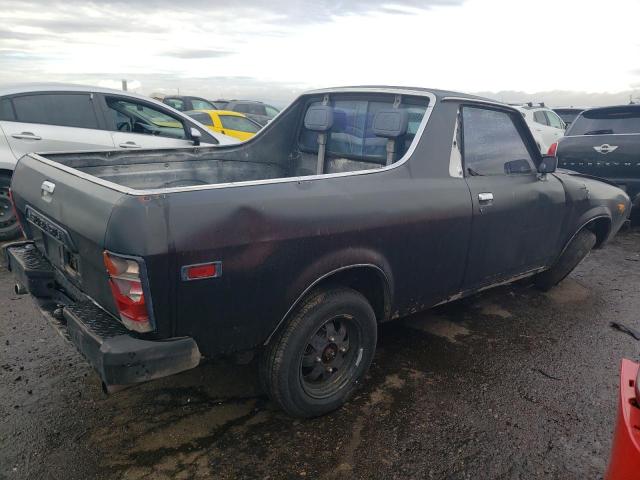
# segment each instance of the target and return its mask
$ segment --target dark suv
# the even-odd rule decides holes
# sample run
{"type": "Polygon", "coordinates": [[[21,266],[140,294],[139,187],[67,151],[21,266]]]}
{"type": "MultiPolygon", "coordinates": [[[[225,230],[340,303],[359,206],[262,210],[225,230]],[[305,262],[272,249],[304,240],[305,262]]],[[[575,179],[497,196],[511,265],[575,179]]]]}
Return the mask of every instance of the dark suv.
{"type": "Polygon", "coordinates": [[[575,107],[561,107],[557,108],[553,108],[553,111],[558,114],[568,127],[575,120],[579,114],[585,110],[585,108],[575,107]]]}
{"type": "Polygon", "coordinates": [[[204,98],[192,96],[166,96],[161,101],[166,104],[179,111],[202,110],[215,110],[219,108],[216,105],[204,98]]]}
{"type": "Polygon", "coordinates": [[[225,105],[224,109],[239,112],[244,114],[249,118],[257,122],[263,126],[279,113],[278,109],[270,105],[268,105],[258,101],[242,100],[231,100],[225,105]]]}
{"type": "MultiPolygon", "coordinates": [[[[576,118],[567,131],[565,136],[558,142],[556,152],[560,167],[610,180],[625,190],[631,199],[636,209],[640,209],[640,105],[623,105],[590,109],[583,112],[576,118]]],[[[633,217],[638,218],[638,210],[633,217]]]]}

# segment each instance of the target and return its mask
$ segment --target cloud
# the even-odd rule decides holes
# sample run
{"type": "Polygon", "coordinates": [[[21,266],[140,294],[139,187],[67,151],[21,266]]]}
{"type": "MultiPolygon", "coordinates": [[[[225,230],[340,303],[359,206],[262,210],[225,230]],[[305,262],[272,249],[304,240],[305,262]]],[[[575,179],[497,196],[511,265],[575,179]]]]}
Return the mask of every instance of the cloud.
{"type": "Polygon", "coordinates": [[[631,98],[638,99],[640,96],[640,91],[628,90],[614,93],[602,92],[590,92],[553,90],[530,93],[519,91],[477,92],[473,94],[509,103],[544,102],[546,106],[555,107],[567,106],[588,107],[628,104],[631,98]]]}
{"type": "MultiPolygon", "coordinates": [[[[34,0],[28,1],[5,0],[5,11],[17,8],[33,11],[44,8],[49,9],[63,5],[73,8],[78,6],[119,11],[166,11],[170,20],[169,12],[225,15],[231,13],[239,17],[250,11],[276,15],[280,22],[284,19],[304,23],[320,23],[330,21],[334,16],[355,15],[385,11],[389,13],[404,14],[408,13],[407,8],[423,10],[438,6],[461,5],[465,0],[332,0],[273,0],[266,2],[262,0],[246,0],[239,3],[204,0],[186,0],[179,2],[172,0],[106,0],[99,3],[88,3],[84,0],[71,0],[56,3],[49,0],[34,0]]],[[[79,23],[84,18],[76,16],[79,23]]],[[[64,22],[61,27],[65,28],[64,22]]]]}
{"type": "Polygon", "coordinates": [[[176,50],[163,52],[162,55],[172,57],[186,59],[218,58],[226,56],[232,53],[226,50],[206,49],[183,49],[181,50],[176,50]]]}
{"type": "Polygon", "coordinates": [[[124,78],[140,92],[167,91],[209,97],[251,97],[283,104],[307,88],[351,84],[374,84],[436,86],[454,90],[489,92],[485,95],[515,101],[545,101],[551,104],[598,104],[622,102],[632,88],[640,88],[639,71],[632,60],[640,55],[636,32],[640,9],[638,0],[618,0],[629,5],[607,5],[607,12],[618,21],[602,25],[602,8],[579,0],[537,0],[533,2],[505,2],[501,0],[269,0],[248,0],[233,3],[216,0],[2,0],[3,21],[0,30],[0,83],[55,81],[118,86],[124,78]],[[599,36],[581,36],[581,46],[559,59],[557,38],[523,35],[522,17],[527,25],[544,25],[551,10],[556,24],[569,24],[580,10],[582,31],[599,31],[599,36]],[[594,68],[594,59],[607,63],[607,69],[594,68]],[[489,20],[503,18],[498,29],[489,20]]]}

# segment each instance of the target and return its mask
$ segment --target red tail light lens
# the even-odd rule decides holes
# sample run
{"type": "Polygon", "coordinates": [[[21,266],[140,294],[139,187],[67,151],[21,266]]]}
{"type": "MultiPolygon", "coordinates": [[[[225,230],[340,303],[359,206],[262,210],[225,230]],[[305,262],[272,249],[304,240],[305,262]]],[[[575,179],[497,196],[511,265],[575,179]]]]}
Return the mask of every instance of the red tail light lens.
{"type": "Polygon", "coordinates": [[[14,200],[13,201],[13,196],[11,188],[9,188],[9,193],[8,191],[10,203],[17,223],[20,229],[22,236],[25,236],[25,231],[21,223],[14,200]]]}
{"type": "Polygon", "coordinates": [[[121,257],[107,251],[103,253],[104,262],[109,278],[110,287],[121,319],[124,325],[131,330],[139,332],[148,332],[153,330],[146,305],[140,270],[140,264],[134,259],[121,257]]]}
{"type": "Polygon", "coordinates": [[[558,142],[555,142],[550,146],[548,150],[547,155],[554,156],[556,156],[557,146],[558,148],[558,142]]]}

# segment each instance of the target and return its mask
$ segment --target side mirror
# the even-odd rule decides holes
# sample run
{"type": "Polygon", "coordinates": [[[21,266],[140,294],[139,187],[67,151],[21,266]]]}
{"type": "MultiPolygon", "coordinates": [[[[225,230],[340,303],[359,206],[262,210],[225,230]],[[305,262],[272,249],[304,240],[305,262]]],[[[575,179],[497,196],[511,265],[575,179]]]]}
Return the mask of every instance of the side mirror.
{"type": "Polygon", "coordinates": [[[558,160],[556,156],[548,155],[543,155],[542,160],[538,166],[538,172],[542,175],[555,172],[557,169],[558,164],[558,160]]]}
{"type": "Polygon", "coordinates": [[[199,146],[200,144],[201,135],[202,135],[200,131],[194,127],[191,127],[190,131],[190,135],[194,146],[199,146]]]}

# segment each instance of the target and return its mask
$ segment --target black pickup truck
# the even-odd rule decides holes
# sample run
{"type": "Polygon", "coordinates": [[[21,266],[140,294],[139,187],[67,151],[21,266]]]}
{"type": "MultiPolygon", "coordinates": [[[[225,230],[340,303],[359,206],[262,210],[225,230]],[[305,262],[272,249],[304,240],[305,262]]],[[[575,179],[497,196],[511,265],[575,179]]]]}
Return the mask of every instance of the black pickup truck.
{"type": "Polygon", "coordinates": [[[630,198],[634,207],[633,217],[638,219],[640,207],[640,105],[631,105],[595,108],[584,111],[576,118],[567,131],[565,137],[561,138],[554,149],[560,167],[612,181],[626,191],[630,198]]]}
{"type": "Polygon", "coordinates": [[[365,375],[375,352],[378,324],[530,275],[543,290],[562,280],[592,248],[602,246],[625,222],[630,205],[628,196],[617,187],[576,174],[555,174],[556,158],[541,156],[522,116],[510,106],[484,99],[451,92],[416,88],[356,87],[321,90],[303,94],[252,139],[234,146],[138,151],[26,155],[17,164],[12,185],[13,201],[27,240],[6,248],[8,266],[15,273],[17,293],[30,293],[56,328],[68,336],[98,372],[108,390],[194,368],[203,358],[244,351],[259,352],[260,378],[268,395],[291,415],[307,417],[323,414],[343,404],[365,375]]]}

